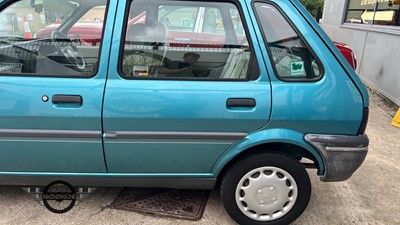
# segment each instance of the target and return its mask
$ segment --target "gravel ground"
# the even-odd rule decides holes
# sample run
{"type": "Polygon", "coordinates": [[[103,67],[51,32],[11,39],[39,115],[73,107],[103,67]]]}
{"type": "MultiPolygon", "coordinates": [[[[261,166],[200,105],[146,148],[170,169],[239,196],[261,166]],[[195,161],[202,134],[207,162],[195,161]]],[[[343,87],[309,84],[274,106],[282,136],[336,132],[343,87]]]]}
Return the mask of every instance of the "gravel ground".
{"type": "Polygon", "coordinates": [[[369,93],[370,101],[372,101],[376,102],[377,105],[391,117],[393,118],[399,109],[399,106],[375,90],[366,86],[369,88],[367,88],[369,93]]]}

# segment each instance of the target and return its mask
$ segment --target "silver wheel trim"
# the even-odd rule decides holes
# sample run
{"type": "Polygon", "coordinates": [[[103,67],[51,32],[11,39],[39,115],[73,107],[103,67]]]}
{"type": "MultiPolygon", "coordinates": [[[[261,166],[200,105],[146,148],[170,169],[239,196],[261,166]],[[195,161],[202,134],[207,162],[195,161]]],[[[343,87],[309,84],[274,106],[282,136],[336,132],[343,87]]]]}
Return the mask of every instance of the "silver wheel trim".
{"type": "Polygon", "coordinates": [[[297,199],[298,193],[298,187],[293,177],[283,169],[275,167],[261,167],[253,170],[246,174],[239,182],[236,189],[235,196],[237,205],[243,214],[252,219],[258,221],[272,221],[280,218],[287,214],[293,207],[297,199]]]}

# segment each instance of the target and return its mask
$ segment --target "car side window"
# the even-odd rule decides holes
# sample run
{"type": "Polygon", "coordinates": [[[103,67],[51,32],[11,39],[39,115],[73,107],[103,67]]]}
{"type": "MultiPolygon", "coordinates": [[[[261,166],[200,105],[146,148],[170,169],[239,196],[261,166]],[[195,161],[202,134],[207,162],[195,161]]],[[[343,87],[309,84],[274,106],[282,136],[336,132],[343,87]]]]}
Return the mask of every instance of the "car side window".
{"type": "Polygon", "coordinates": [[[0,75],[13,76],[40,76],[63,77],[93,77],[97,72],[97,68],[99,57],[100,42],[103,28],[103,23],[105,14],[106,0],[92,1],[82,1],[78,2],[60,0],[44,1],[37,1],[24,0],[17,1],[8,6],[0,12],[0,21],[0,27],[5,28],[0,30],[0,75]]]}
{"type": "Polygon", "coordinates": [[[278,78],[287,81],[297,81],[318,80],[322,75],[322,69],[320,61],[316,57],[297,32],[279,10],[275,6],[264,3],[255,3],[255,7],[257,12],[259,23],[272,58],[278,78]]]}
{"type": "Polygon", "coordinates": [[[225,2],[206,2],[178,1],[168,1],[144,0],[133,0],[130,5],[129,14],[127,16],[125,40],[123,44],[123,52],[120,61],[122,76],[128,79],[150,78],[155,79],[197,79],[202,80],[206,79],[223,80],[248,80],[248,75],[252,50],[247,41],[239,11],[234,4],[225,2]]]}

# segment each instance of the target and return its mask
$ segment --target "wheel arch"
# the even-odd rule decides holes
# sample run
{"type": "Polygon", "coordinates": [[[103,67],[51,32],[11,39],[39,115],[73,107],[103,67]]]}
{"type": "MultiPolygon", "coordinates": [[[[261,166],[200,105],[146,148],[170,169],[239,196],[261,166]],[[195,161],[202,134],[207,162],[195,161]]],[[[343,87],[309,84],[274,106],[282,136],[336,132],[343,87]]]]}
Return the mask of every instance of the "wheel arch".
{"type": "Polygon", "coordinates": [[[237,143],[222,154],[214,166],[211,172],[219,177],[235,162],[246,155],[261,151],[278,152],[285,153],[297,158],[304,157],[313,161],[318,170],[318,175],[324,174],[324,162],[319,152],[313,147],[307,143],[304,139],[305,134],[296,131],[284,129],[274,129],[272,130],[265,130],[251,134],[241,141],[237,143]]]}

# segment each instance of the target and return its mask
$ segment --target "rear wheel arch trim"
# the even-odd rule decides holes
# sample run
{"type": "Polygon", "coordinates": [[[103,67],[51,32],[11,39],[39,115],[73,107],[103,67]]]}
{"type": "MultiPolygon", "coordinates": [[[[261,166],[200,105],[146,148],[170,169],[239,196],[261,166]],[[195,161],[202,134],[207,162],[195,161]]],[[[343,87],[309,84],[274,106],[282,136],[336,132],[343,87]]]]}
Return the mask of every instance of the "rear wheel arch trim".
{"type": "MultiPolygon", "coordinates": [[[[307,143],[304,139],[305,134],[293,130],[283,129],[273,129],[269,130],[265,130],[257,132],[250,134],[242,140],[237,142],[223,153],[216,162],[212,168],[211,173],[219,176],[226,168],[230,163],[238,158],[242,155],[249,153],[249,154],[253,151],[262,149],[266,151],[278,151],[282,149],[271,149],[270,146],[275,145],[292,145],[300,148],[306,152],[312,155],[316,161],[316,165],[318,170],[318,175],[323,174],[325,169],[325,163],[319,152],[314,147],[307,143]],[[284,137],[292,137],[289,139],[284,137]]],[[[287,153],[292,155],[292,152],[282,151],[287,153]]]]}

